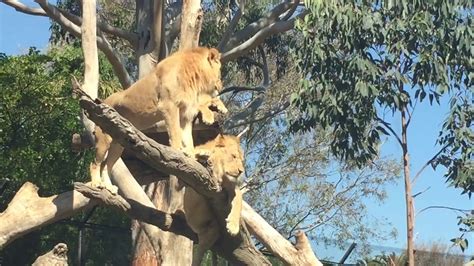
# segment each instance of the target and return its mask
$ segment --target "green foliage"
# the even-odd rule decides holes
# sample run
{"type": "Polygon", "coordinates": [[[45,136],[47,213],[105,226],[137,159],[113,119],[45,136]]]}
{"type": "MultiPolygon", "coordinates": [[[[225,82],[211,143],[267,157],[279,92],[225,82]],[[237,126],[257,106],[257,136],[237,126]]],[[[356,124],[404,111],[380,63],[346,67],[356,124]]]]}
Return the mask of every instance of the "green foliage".
{"type": "Polygon", "coordinates": [[[451,239],[451,243],[452,241],[454,245],[460,246],[459,247],[463,252],[467,248],[469,244],[468,240],[463,236],[468,235],[473,233],[474,231],[474,213],[469,213],[471,214],[466,214],[463,216],[458,216],[458,225],[460,226],[459,230],[461,231],[461,235],[459,237],[451,239]]]}
{"type": "MultiPolygon", "coordinates": [[[[21,185],[28,180],[40,188],[39,193],[42,197],[61,193],[72,189],[72,183],[76,181],[85,181],[89,179],[88,165],[93,155],[89,152],[75,153],[71,151],[71,138],[73,133],[81,132],[82,128],[78,115],[80,110],[77,100],[72,98],[71,75],[80,76],[84,68],[81,49],[67,47],[54,49],[43,55],[31,48],[29,54],[20,56],[6,56],[0,53],[0,171],[3,178],[8,178],[7,188],[0,197],[0,211],[3,211],[21,185]]],[[[85,215],[79,214],[71,220],[67,220],[46,227],[36,232],[27,235],[15,241],[0,252],[6,265],[30,265],[36,257],[48,251],[60,241],[68,244],[70,257],[74,262],[76,257],[78,229],[77,222],[82,221],[85,215]]],[[[97,209],[88,222],[119,226],[126,229],[124,234],[111,233],[107,230],[98,231],[90,229],[85,230],[84,258],[90,263],[122,265],[127,261],[130,248],[129,220],[122,215],[107,209],[97,209]],[[113,256],[103,256],[106,254],[116,254],[113,256]]],[[[102,91],[106,91],[107,86],[118,83],[115,79],[110,79],[113,75],[109,64],[102,64],[100,69],[103,74],[101,78],[102,91]]]]}
{"type": "Polygon", "coordinates": [[[468,192],[473,192],[472,157],[473,132],[471,127],[472,113],[473,62],[474,52],[471,44],[473,40],[473,22],[472,1],[343,1],[311,1],[307,3],[309,14],[296,27],[302,34],[301,44],[294,50],[303,79],[299,91],[292,96],[292,104],[302,112],[291,119],[293,131],[306,130],[319,125],[332,131],[331,150],[340,158],[357,160],[360,165],[376,157],[381,135],[388,134],[376,113],[381,110],[404,111],[418,101],[422,102],[428,97],[430,106],[443,95],[452,96],[451,113],[443,127],[438,143],[448,146],[440,163],[449,168],[448,179],[468,192]]]}
{"type": "MultiPolygon", "coordinates": [[[[45,189],[44,192],[49,194],[56,193],[70,187],[73,177],[77,180],[84,180],[87,174],[86,168],[87,158],[80,154],[75,154],[70,151],[70,142],[72,134],[81,130],[81,126],[77,117],[80,110],[76,100],[72,100],[69,77],[64,75],[65,68],[61,61],[54,62],[50,56],[40,54],[35,50],[30,50],[29,55],[14,57],[3,56],[0,60],[0,82],[1,86],[0,103],[0,171],[8,178],[19,184],[30,181],[45,189]]],[[[71,62],[73,68],[76,62],[71,62]]]]}

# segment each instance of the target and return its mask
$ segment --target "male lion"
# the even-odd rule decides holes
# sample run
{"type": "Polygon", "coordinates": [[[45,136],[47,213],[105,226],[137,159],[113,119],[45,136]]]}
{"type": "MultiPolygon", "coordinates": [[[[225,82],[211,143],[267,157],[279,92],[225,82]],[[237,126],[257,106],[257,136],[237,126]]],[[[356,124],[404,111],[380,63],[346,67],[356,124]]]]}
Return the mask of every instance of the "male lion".
{"type": "MultiPolygon", "coordinates": [[[[115,93],[103,101],[112,107],[139,129],[145,129],[164,119],[168,131],[170,146],[183,151],[188,155],[193,156],[192,123],[200,108],[199,96],[207,100],[222,90],[220,54],[216,49],[200,47],[177,52],[162,61],[148,74],[139,80],[126,90],[115,93]]],[[[112,140],[110,136],[102,131],[99,126],[95,129],[96,145],[96,156],[90,167],[92,185],[98,187],[105,187],[114,193],[118,192],[117,188],[111,184],[109,174],[114,164],[120,157],[123,151],[123,147],[112,140]],[[103,171],[107,164],[107,172],[103,171]]]]}
{"type": "MultiPolygon", "coordinates": [[[[244,172],[243,157],[243,153],[240,144],[240,133],[239,136],[223,135],[219,135],[214,139],[202,145],[195,147],[195,156],[197,160],[209,166],[212,172],[212,176],[219,185],[227,192],[228,200],[227,204],[230,209],[226,219],[226,228],[228,233],[232,235],[238,234],[239,230],[242,205],[242,193],[238,185],[239,176],[244,172]]],[[[184,208],[186,220],[194,232],[198,234],[199,244],[196,253],[193,258],[193,265],[199,265],[206,250],[210,248],[218,238],[220,234],[218,223],[211,207],[206,199],[195,191],[190,187],[186,187],[184,197],[184,208]]]]}

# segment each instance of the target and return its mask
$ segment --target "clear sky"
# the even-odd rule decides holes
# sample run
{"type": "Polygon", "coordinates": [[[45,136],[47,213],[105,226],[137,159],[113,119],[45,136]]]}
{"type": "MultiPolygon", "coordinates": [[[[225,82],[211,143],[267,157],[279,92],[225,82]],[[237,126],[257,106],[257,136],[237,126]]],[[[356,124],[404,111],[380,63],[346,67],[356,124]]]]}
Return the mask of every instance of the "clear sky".
{"type": "MultiPolygon", "coordinates": [[[[42,51],[46,49],[49,36],[49,27],[50,23],[48,18],[28,15],[16,12],[13,8],[0,3],[0,51],[9,55],[24,54],[30,46],[35,46],[42,51]]],[[[434,145],[440,127],[448,110],[447,99],[443,99],[441,106],[428,107],[427,101],[422,104],[418,104],[409,129],[408,140],[411,159],[412,176],[440,149],[434,145]]],[[[468,199],[467,195],[460,195],[461,189],[448,188],[443,177],[444,169],[440,167],[435,172],[429,166],[417,181],[413,189],[413,194],[430,188],[415,199],[415,212],[429,206],[439,205],[465,209],[474,209],[474,201],[468,199]]],[[[376,202],[368,202],[369,216],[380,218],[385,217],[398,231],[398,239],[378,243],[371,242],[375,245],[401,248],[405,247],[406,223],[403,179],[400,175],[399,182],[395,185],[391,185],[387,188],[389,197],[383,205],[376,202]]],[[[416,241],[427,243],[439,240],[448,243],[450,239],[459,236],[456,217],[458,213],[443,209],[431,209],[417,215],[415,231],[416,241]]],[[[401,149],[391,136],[389,137],[382,148],[382,155],[401,159],[401,149]]],[[[388,118],[396,131],[400,132],[400,117],[388,118]]],[[[474,239],[472,234],[469,238],[470,246],[465,255],[474,255],[474,239]]],[[[22,1],[27,5],[36,6],[33,1],[22,1]]]]}

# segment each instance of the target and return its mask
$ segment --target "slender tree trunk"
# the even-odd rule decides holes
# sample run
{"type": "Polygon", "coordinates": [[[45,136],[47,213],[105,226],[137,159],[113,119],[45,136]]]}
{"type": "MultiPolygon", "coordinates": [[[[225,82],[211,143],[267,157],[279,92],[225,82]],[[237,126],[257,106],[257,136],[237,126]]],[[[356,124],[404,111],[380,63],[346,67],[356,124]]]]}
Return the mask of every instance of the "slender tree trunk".
{"type": "Polygon", "coordinates": [[[414,232],[414,217],[413,200],[411,183],[409,159],[407,137],[407,129],[406,108],[404,107],[401,112],[402,136],[401,134],[402,140],[403,164],[404,173],[405,189],[406,206],[407,224],[407,246],[408,266],[415,266],[414,259],[414,238],[413,240],[414,232]]]}

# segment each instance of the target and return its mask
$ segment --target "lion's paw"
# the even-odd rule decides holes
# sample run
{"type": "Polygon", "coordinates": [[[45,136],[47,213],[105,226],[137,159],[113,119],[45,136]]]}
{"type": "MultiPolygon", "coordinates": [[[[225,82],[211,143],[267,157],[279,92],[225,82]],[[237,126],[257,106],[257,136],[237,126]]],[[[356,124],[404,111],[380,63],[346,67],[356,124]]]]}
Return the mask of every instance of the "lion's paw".
{"type": "Polygon", "coordinates": [[[216,108],[219,113],[224,114],[228,113],[228,109],[222,104],[220,104],[216,106],[216,108]]]}
{"type": "Polygon", "coordinates": [[[240,224],[239,221],[234,220],[226,219],[226,228],[228,233],[233,236],[237,235],[239,232],[240,227],[239,229],[240,224]]]}
{"type": "Polygon", "coordinates": [[[228,110],[220,99],[214,99],[211,104],[210,106],[215,108],[217,111],[218,112],[222,114],[226,114],[228,111],[228,110]]]}
{"type": "Polygon", "coordinates": [[[214,115],[212,112],[203,112],[201,113],[202,117],[202,122],[206,124],[206,125],[210,125],[214,124],[215,120],[214,115]]]}

